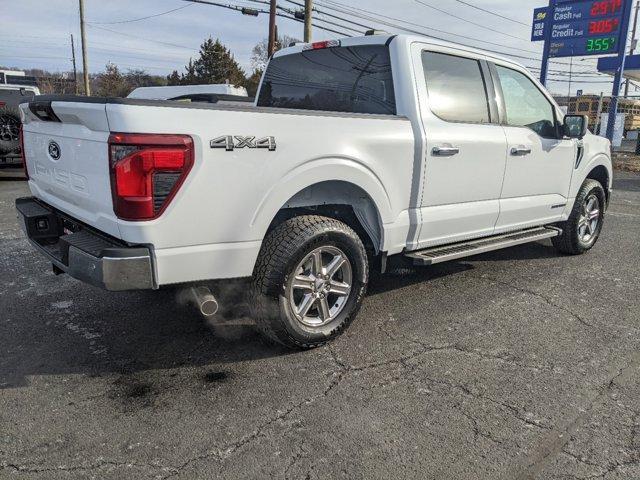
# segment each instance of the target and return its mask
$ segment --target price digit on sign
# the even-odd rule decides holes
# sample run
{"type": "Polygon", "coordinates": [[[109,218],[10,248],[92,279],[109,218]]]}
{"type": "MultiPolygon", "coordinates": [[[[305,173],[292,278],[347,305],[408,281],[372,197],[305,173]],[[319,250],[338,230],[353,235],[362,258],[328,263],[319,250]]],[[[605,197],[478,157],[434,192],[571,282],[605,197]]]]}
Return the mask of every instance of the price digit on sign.
{"type": "Polygon", "coordinates": [[[605,16],[614,15],[618,13],[622,8],[622,0],[604,0],[593,2],[591,9],[591,17],[605,16]]]}

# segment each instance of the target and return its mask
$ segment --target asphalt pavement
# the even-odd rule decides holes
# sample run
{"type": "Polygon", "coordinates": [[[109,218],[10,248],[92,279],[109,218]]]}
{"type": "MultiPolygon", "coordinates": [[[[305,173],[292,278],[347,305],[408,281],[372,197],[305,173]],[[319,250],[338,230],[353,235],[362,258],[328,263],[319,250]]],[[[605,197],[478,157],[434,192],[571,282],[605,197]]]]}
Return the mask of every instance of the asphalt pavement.
{"type": "Polygon", "coordinates": [[[380,479],[495,480],[640,479],[640,175],[617,173],[614,197],[601,239],[592,252],[582,257],[559,256],[548,243],[536,243],[429,268],[396,271],[375,280],[360,315],[347,333],[331,345],[314,351],[293,353],[267,343],[242,322],[224,327],[209,325],[190,309],[175,302],[176,292],[108,293],[53,273],[47,261],[29,247],[14,218],[13,200],[28,193],[26,185],[0,172],[0,478],[43,479],[380,479]]]}

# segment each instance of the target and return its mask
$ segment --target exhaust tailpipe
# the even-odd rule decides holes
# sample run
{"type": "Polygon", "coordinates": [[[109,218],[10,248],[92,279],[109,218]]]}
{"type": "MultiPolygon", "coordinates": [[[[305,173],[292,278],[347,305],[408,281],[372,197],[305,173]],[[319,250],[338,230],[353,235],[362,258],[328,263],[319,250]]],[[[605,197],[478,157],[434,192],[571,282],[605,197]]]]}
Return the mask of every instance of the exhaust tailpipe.
{"type": "Polygon", "coordinates": [[[219,305],[209,288],[202,286],[192,287],[187,289],[189,301],[195,306],[204,317],[213,317],[218,311],[219,305]]]}

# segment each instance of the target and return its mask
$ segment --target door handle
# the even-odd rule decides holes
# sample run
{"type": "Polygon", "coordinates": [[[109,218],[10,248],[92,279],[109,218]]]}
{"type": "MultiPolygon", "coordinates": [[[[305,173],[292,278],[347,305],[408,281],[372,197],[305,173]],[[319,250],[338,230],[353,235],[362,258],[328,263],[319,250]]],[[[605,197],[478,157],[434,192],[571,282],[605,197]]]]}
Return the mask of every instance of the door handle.
{"type": "Polygon", "coordinates": [[[524,156],[529,155],[532,153],[532,149],[527,147],[521,146],[519,147],[513,147],[510,152],[512,156],[524,156]]]}
{"type": "Polygon", "coordinates": [[[432,154],[435,156],[445,157],[454,156],[460,153],[460,149],[457,147],[434,147],[432,150],[432,154]]]}

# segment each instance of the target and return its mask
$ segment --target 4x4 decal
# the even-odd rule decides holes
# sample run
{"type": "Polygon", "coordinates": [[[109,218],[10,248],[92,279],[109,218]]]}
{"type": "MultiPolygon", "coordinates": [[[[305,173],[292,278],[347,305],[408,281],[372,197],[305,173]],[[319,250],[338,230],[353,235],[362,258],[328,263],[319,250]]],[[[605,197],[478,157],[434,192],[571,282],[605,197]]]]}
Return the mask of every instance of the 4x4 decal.
{"type": "Polygon", "coordinates": [[[267,149],[270,151],[276,151],[276,144],[275,137],[271,136],[258,139],[257,141],[255,136],[220,136],[210,141],[210,148],[223,148],[227,151],[232,151],[237,148],[258,148],[267,149]]]}

